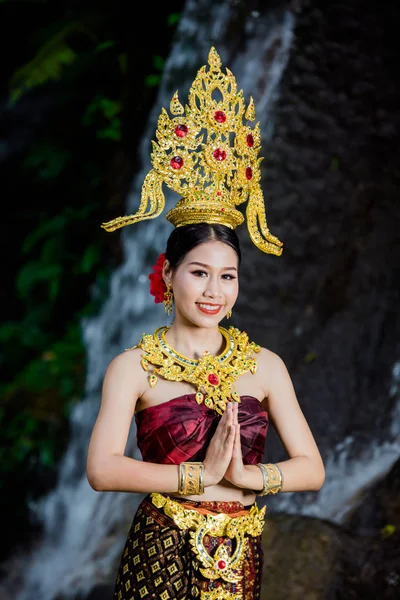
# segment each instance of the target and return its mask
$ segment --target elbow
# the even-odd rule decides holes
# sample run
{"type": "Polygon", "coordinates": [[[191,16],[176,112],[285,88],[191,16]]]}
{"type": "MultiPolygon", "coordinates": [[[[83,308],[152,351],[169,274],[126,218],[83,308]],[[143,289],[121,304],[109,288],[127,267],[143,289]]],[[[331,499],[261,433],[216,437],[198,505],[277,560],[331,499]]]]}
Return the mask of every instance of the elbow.
{"type": "Polygon", "coordinates": [[[326,476],[325,472],[325,468],[323,466],[318,469],[318,473],[316,477],[315,478],[315,486],[313,489],[317,491],[321,489],[323,487],[325,480],[325,476],[326,476]]]}
{"type": "Polygon", "coordinates": [[[88,481],[91,488],[96,492],[104,492],[104,486],[102,483],[102,478],[100,473],[91,469],[87,468],[86,471],[86,477],[88,481]]]}

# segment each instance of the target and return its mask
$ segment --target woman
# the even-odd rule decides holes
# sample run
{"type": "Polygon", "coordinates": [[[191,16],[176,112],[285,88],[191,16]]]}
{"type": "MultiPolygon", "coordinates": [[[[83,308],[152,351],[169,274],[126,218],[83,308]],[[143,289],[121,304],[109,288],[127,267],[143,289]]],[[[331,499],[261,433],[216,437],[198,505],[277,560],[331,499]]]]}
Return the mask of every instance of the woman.
{"type": "MultiPolygon", "coordinates": [[[[161,179],[184,197],[167,216],[175,226],[151,277],[156,302],[163,300],[168,313],[174,305],[173,325],[142,336],[137,346],[114,357],[105,374],[101,405],[90,442],[87,463],[87,477],[94,490],[146,493],[135,515],[122,556],[113,600],[148,598],[216,600],[257,600],[260,596],[262,561],[261,537],[265,508],[258,510],[256,496],[288,491],[319,490],[324,482],[324,465],[312,434],[299,405],[286,366],[276,354],[250,341],[245,333],[231,327],[225,330],[219,322],[230,315],[238,296],[241,253],[234,229],[242,217],[234,207],[238,202],[239,187],[226,185],[242,168],[248,184],[249,202],[253,199],[260,223],[264,214],[260,203],[259,176],[250,181],[257,168],[247,128],[230,121],[237,137],[247,140],[250,149],[246,155],[235,145],[236,156],[222,175],[220,163],[229,158],[229,142],[218,128],[234,102],[243,102],[222,78],[233,79],[222,74],[214,48],[209,54],[210,73],[205,83],[205,70],[199,70],[202,92],[193,84],[192,90],[202,95],[208,83],[211,91],[197,107],[200,114],[180,115],[167,126],[164,119],[156,132],[161,146],[152,156],[154,168],[144,182],[143,191],[152,198],[159,194],[161,179]],[[197,187],[184,185],[179,189],[175,171],[189,161],[192,173],[197,167],[188,150],[200,152],[192,140],[182,149],[186,136],[198,134],[199,120],[212,107],[213,147],[202,146],[201,173],[214,179],[215,186],[211,192],[205,184],[198,195],[197,187]],[[268,422],[272,422],[288,454],[288,459],[277,464],[262,464],[268,422]],[[124,455],[133,416],[137,426],[137,441],[143,460],[137,460],[124,455]],[[216,79],[224,100],[217,105],[211,100],[216,79]],[[214,170],[204,174],[204,164],[217,160],[214,170]]],[[[252,225],[252,213],[248,210],[248,227],[253,240],[263,251],[279,255],[281,243],[263,227],[263,240],[252,225]]],[[[119,218],[107,225],[109,230],[146,218],[143,204],[137,215],[119,218]]],[[[163,205],[159,197],[151,206],[163,205]]]]}

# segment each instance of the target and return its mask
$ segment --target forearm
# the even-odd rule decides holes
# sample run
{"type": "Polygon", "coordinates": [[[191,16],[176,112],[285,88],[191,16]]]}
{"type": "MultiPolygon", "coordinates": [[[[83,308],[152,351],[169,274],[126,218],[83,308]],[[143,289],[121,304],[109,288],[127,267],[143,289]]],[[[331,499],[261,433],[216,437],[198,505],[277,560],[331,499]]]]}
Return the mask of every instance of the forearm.
{"type": "MultiPolygon", "coordinates": [[[[301,491],[318,490],[322,487],[325,477],[325,470],[322,462],[316,462],[305,456],[297,456],[281,462],[276,463],[282,472],[283,478],[283,485],[280,492],[290,492],[301,491]]],[[[263,479],[261,471],[259,467],[255,465],[247,465],[244,469],[245,472],[244,479],[240,486],[244,488],[259,491],[263,489],[263,479]]]]}
{"type": "Polygon", "coordinates": [[[97,491],[114,491],[144,493],[156,492],[163,493],[176,493],[178,488],[178,466],[150,463],[120,455],[113,455],[104,460],[99,466],[87,469],[87,477],[91,487],[97,491]]]}

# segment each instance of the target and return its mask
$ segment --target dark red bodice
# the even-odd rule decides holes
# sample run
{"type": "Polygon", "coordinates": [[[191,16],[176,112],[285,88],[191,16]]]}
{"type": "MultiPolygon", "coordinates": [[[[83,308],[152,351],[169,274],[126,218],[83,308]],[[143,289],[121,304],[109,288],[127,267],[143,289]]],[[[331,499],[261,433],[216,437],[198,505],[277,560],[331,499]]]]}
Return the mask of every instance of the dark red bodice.
{"type": "MultiPolygon", "coordinates": [[[[210,440],[214,433],[220,419],[220,415],[203,404],[197,404],[194,393],[174,398],[161,404],[143,409],[135,414],[135,418],[137,430],[137,444],[144,461],[162,464],[177,464],[187,461],[203,461],[210,440]]],[[[256,464],[262,461],[269,420],[267,412],[263,409],[259,400],[251,396],[242,396],[239,405],[238,418],[240,425],[242,451],[244,464],[256,464]]]]}

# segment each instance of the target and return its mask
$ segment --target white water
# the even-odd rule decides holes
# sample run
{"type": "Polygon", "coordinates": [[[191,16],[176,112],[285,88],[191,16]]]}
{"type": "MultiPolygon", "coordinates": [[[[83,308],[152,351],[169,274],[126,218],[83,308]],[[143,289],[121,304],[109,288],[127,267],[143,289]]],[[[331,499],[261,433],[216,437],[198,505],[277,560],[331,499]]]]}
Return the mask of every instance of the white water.
{"type": "MultiPolygon", "coordinates": [[[[136,343],[143,331],[151,331],[166,321],[161,307],[151,302],[148,290],[148,273],[154,258],[163,250],[170,227],[164,217],[121,230],[125,262],[111,277],[109,296],[98,317],[82,323],[87,350],[88,364],[85,397],[73,412],[71,419],[71,440],[60,468],[59,481],[54,491],[31,508],[44,528],[43,536],[34,552],[18,559],[24,574],[22,587],[12,600],[55,600],[58,596],[75,598],[79,594],[83,599],[95,584],[113,579],[112,570],[126,537],[112,533],[121,530],[121,524],[128,526],[140,500],[140,496],[120,493],[96,493],[89,486],[84,472],[88,440],[99,406],[101,384],[107,365],[115,355],[136,343]]],[[[356,494],[368,483],[389,468],[399,454],[399,409],[394,419],[393,440],[379,447],[371,447],[370,453],[355,463],[346,460],[353,440],[347,439],[340,442],[326,463],[327,482],[320,492],[310,496],[302,495],[303,505],[296,505],[291,493],[280,496],[280,509],[332,519],[339,522],[356,494]]],[[[286,66],[293,35],[294,16],[287,12],[276,20],[272,16],[262,38],[255,38],[229,67],[235,75],[247,99],[252,92],[259,116],[270,128],[274,103],[279,100],[279,83],[286,66]],[[258,78],[265,77],[265,65],[259,56],[265,56],[265,49],[277,47],[268,66],[267,84],[263,83],[261,98],[253,90],[260,88],[258,78]]],[[[142,181],[149,168],[149,151],[160,106],[168,107],[174,89],[166,91],[167,83],[173,69],[179,68],[189,77],[184,85],[177,84],[182,100],[199,64],[205,64],[210,42],[223,38],[229,2],[217,7],[209,5],[213,15],[211,31],[208,23],[192,23],[195,3],[189,2],[179,28],[191,31],[195,26],[199,42],[197,46],[177,41],[166,64],[165,76],[141,147],[142,169],[135,176],[126,211],[133,212],[137,209],[142,181]]],[[[393,373],[393,395],[399,397],[400,367],[395,365],[393,373]]],[[[128,448],[130,455],[137,456],[133,427],[128,448]]],[[[167,208],[177,198],[166,192],[167,208]]],[[[248,28],[257,26],[258,15],[254,14],[248,28]]],[[[216,45],[221,55],[225,49],[216,45]]],[[[273,132],[269,129],[263,140],[273,132]]]]}
{"type": "MultiPolygon", "coordinates": [[[[166,321],[162,308],[151,301],[148,288],[148,274],[156,256],[163,250],[171,227],[165,218],[161,217],[121,231],[125,261],[111,277],[109,296],[98,317],[83,322],[84,339],[87,347],[88,364],[85,397],[75,408],[71,417],[71,440],[60,468],[58,486],[31,509],[44,528],[43,536],[31,555],[18,557],[18,562],[24,573],[21,589],[11,598],[19,600],[53,600],[61,595],[65,598],[78,596],[85,598],[95,584],[112,579],[112,569],[125,541],[125,536],[115,537],[113,532],[121,529],[121,524],[128,526],[141,498],[137,495],[118,493],[97,493],[90,488],[85,475],[86,453],[92,427],[99,407],[101,383],[108,364],[115,355],[136,343],[143,331],[151,331],[166,321]]],[[[149,169],[150,140],[154,134],[156,119],[162,106],[168,107],[174,89],[165,91],[170,69],[184,67],[188,79],[185,85],[178,84],[182,100],[201,63],[205,65],[210,44],[208,40],[221,38],[228,19],[229,3],[213,7],[212,31],[203,25],[191,21],[196,2],[189,2],[179,27],[184,30],[196,27],[199,38],[205,41],[195,49],[177,41],[166,64],[164,80],[141,149],[142,169],[135,177],[127,208],[128,213],[137,210],[142,182],[149,169]]],[[[258,114],[268,114],[278,96],[278,86],[286,65],[291,44],[294,21],[292,13],[287,13],[276,19],[272,15],[261,41],[252,43],[245,54],[238,57],[229,67],[234,73],[247,99],[265,65],[260,63],[260,42],[264,49],[278,47],[271,55],[268,82],[259,101],[258,114]]],[[[134,423],[127,451],[130,455],[139,457],[134,442],[134,423]]],[[[167,206],[177,198],[165,190],[167,206]]],[[[224,48],[216,46],[221,58],[224,48]]],[[[252,18],[255,24],[259,15],[253,13],[252,18]]]]}

